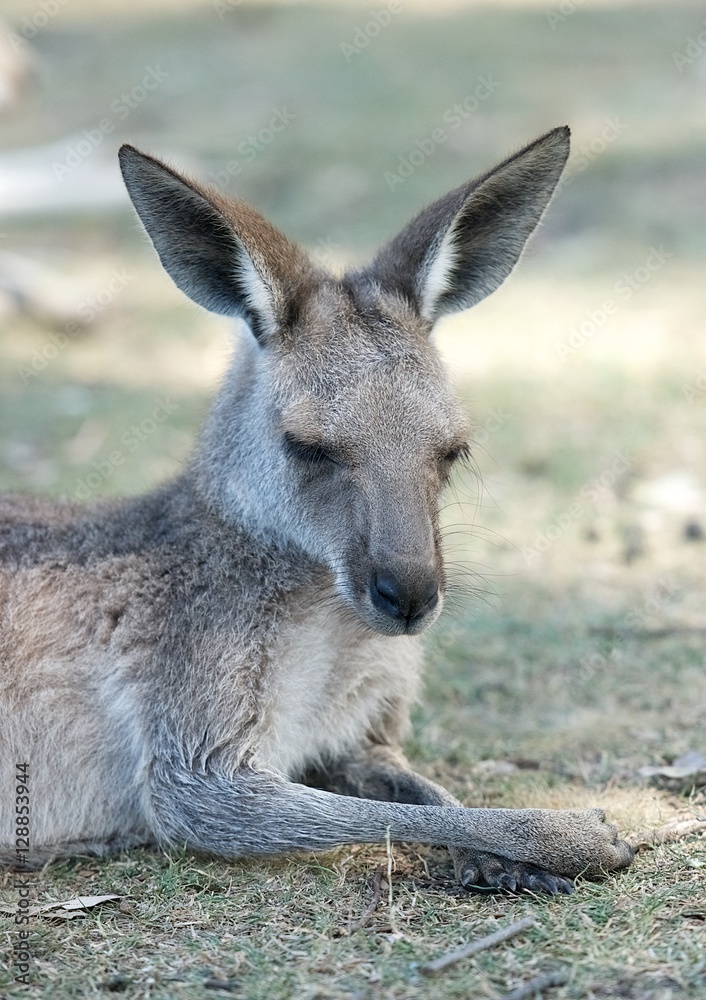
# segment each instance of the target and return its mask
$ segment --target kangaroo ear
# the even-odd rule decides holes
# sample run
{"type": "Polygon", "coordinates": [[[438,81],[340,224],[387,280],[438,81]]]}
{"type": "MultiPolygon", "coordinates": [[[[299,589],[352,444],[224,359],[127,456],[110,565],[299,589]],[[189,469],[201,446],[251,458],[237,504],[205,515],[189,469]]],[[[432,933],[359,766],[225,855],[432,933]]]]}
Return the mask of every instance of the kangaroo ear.
{"type": "Polygon", "coordinates": [[[164,164],[129,145],[123,145],[119,151],[120,166],[129,195],[163,265],[179,288],[198,304],[213,312],[243,318],[262,344],[288,321],[305,277],[313,270],[305,254],[245,203],[229,199],[186,179],[164,164]]]}
{"type": "Polygon", "coordinates": [[[466,309],[494,291],[512,271],[528,238],[538,223],[551,198],[568,156],[570,131],[568,127],[560,127],[549,132],[481,177],[458,188],[425,209],[380,253],[366,273],[391,290],[396,290],[413,302],[421,315],[432,321],[445,314],[466,309]]]}

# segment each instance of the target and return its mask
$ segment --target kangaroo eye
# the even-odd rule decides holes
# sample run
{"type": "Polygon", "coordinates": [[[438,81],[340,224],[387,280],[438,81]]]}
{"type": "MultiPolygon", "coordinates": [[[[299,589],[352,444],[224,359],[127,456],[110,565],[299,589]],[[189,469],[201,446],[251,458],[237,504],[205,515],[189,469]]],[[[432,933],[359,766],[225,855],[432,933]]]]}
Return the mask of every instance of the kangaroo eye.
{"type": "Polygon", "coordinates": [[[464,443],[450,449],[444,454],[443,459],[445,463],[451,464],[461,459],[469,457],[470,453],[470,448],[468,444],[464,443]]]}
{"type": "Polygon", "coordinates": [[[285,434],[284,439],[286,452],[293,458],[301,462],[311,465],[339,464],[338,460],[319,443],[302,441],[289,434],[285,434]]]}

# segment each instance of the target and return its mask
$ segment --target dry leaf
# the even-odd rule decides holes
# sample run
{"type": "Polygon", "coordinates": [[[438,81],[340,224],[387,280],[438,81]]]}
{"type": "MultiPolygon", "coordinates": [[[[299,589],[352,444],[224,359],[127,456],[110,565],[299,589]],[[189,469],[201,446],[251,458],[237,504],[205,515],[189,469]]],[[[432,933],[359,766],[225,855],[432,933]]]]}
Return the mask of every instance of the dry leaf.
{"type": "Polygon", "coordinates": [[[91,908],[107,901],[122,898],[120,895],[108,894],[109,895],[79,897],[63,902],[43,905],[39,910],[46,911],[53,909],[76,910],[91,908]]]}
{"type": "MultiPolygon", "coordinates": [[[[86,910],[99,905],[105,902],[119,899],[123,896],[113,894],[97,896],[84,896],[65,901],[51,903],[25,908],[24,912],[29,916],[34,916],[45,913],[51,917],[61,917],[67,919],[84,915],[86,910]]],[[[18,910],[17,904],[0,904],[0,912],[10,915],[16,914],[18,910]]]]}
{"type": "Polygon", "coordinates": [[[641,777],[651,778],[653,783],[673,788],[688,788],[706,785],[706,755],[699,751],[689,751],[669,765],[654,767],[643,767],[638,772],[641,777]]]}

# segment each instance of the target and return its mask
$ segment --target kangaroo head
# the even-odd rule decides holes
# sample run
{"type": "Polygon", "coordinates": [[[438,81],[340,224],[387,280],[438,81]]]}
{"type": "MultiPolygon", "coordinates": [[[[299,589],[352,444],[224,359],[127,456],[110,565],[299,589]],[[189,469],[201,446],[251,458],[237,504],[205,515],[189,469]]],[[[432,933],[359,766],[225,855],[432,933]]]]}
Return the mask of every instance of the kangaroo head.
{"type": "Polygon", "coordinates": [[[509,274],[549,202],[568,155],[569,129],[558,127],[484,175],[458,188],[424,210],[366,268],[335,278],[313,265],[306,255],[250,207],[187,180],[157,160],[125,145],[119,155],[129,194],[166,270],[185,293],[204,308],[244,320],[231,368],[212,408],[194,464],[198,487],[228,520],[257,534],[299,547],[331,569],[340,595],[372,630],[390,635],[419,633],[441,609],[444,581],[438,522],[439,500],[454,462],[468,451],[468,426],[430,337],[437,318],[470,307],[496,289],[509,274]]]}

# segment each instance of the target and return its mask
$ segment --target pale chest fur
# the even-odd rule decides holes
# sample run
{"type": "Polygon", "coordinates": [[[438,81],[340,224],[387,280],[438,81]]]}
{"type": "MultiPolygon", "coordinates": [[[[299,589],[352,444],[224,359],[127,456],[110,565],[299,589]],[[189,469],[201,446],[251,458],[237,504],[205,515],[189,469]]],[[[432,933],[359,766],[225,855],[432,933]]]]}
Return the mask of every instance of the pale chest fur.
{"type": "Polygon", "coordinates": [[[323,610],[287,631],[272,652],[272,659],[254,763],[296,778],[308,766],[324,759],[332,759],[361,745],[371,732],[389,731],[389,738],[394,740],[403,734],[408,720],[409,709],[417,694],[423,653],[417,637],[385,637],[373,634],[351,637],[333,615],[323,610]]]}

